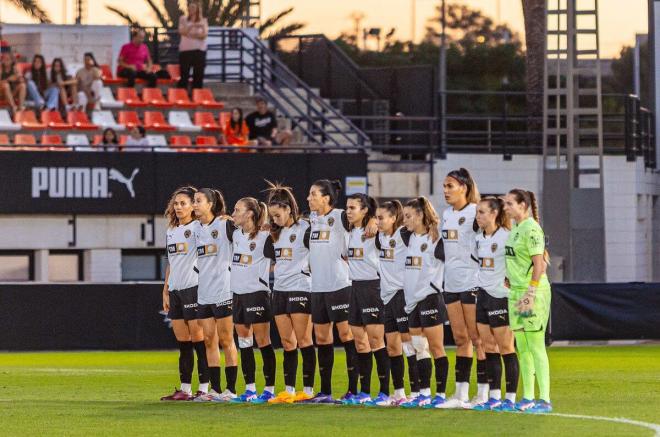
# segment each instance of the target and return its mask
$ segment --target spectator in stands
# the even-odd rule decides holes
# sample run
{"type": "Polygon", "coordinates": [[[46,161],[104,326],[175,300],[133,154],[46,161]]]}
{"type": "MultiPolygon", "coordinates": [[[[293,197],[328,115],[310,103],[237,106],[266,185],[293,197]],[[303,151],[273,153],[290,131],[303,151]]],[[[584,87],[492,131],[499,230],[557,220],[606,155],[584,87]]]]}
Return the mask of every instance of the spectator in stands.
{"type": "Polygon", "coordinates": [[[78,103],[77,80],[67,73],[65,64],[61,58],[55,58],[52,62],[50,79],[52,84],[58,87],[59,91],[60,99],[67,111],[71,109],[78,109],[79,105],[78,103]],[[69,104],[69,96],[71,99],[71,104],[69,104]]]}
{"type": "Polygon", "coordinates": [[[147,87],[156,87],[157,77],[152,71],[152,62],[148,47],[144,44],[145,36],[145,32],[141,29],[132,30],[130,42],[122,46],[119,56],[119,65],[117,75],[122,78],[127,78],[127,87],[133,87],[137,78],[147,80],[147,87]]]}
{"type": "MultiPolygon", "coordinates": [[[[247,124],[244,119],[242,109],[238,108],[233,108],[231,114],[231,118],[229,119],[224,127],[222,139],[222,144],[225,145],[248,146],[252,146],[256,145],[256,141],[248,139],[249,133],[247,124]]],[[[240,149],[241,152],[247,152],[249,149],[240,149]]]]}
{"type": "Polygon", "coordinates": [[[146,137],[146,129],[142,126],[134,126],[131,130],[128,138],[125,144],[127,147],[127,151],[150,151],[149,145],[148,141],[146,137]]]}
{"type": "Polygon", "coordinates": [[[13,57],[14,56],[8,53],[3,53],[0,62],[0,80],[1,88],[8,103],[13,113],[23,109],[26,93],[26,88],[25,81],[22,75],[18,71],[13,57]]]}
{"type": "Polygon", "coordinates": [[[103,85],[101,77],[101,71],[96,61],[94,55],[90,52],[84,53],[84,66],[77,71],[76,76],[78,87],[78,102],[83,109],[87,109],[88,102],[92,102],[94,105],[94,109],[100,109],[100,96],[103,85]]]}
{"type": "Polygon", "coordinates": [[[190,69],[192,68],[193,72],[193,79],[192,88],[203,88],[204,68],[205,70],[208,27],[208,23],[206,18],[202,16],[201,9],[199,1],[193,0],[188,3],[188,16],[184,15],[180,17],[178,25],[178,31],[181,37],[179,47],[179,61],[181,74],[178,87],[188,89],[190,69]]]}
{"type": "Polygon", "coordinates": [[[290,143],[292,135],[291,131],[287,130],[278,130],[276,117],[274,113],[268,109],[266,100],[259,96],[256,100],[256,111],[248,115],[245,120],[249,130],[249,139],[256,141],[258,145],[264,145],[268,146],[277,145],[286,145],[290,143]]]}
{"type": "Polygon", "coordinates": [[[103,132],[101,145],[105,151],[114,151],[121,150],[121,147],[119,147],[119,139],[117,134],[115,130],[111,128],[106,128],[103,132]]]}
{"type": "Polygon", "coordinates": [[[51,83],[49,81],[44,57],[37,53],[33,58],[32,64],[29,70],[25,73],[26,87],[28,97],[37,107],[40,111],[45,109],[52,110],[58,109],[59,103],[59,88],[51,83]]]}

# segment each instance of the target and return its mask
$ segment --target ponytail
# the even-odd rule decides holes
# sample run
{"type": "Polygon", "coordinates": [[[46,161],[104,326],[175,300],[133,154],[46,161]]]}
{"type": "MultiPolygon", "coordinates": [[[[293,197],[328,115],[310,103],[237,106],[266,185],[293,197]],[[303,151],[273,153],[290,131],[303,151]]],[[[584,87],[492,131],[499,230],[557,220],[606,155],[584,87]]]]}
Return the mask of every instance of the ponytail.
{"type": "Polygon", "coordinates": [[[536,222],[540,224],[539,211],[537,200],[535,194],[531,191],[527,191],[528,195],[530,199],[530,203],[529,205],[531,209],[532,216],[536,222]]]}
{"type": "Polygon", "coordinates": [[[439,224],[439,218],[437,213],[428,199],[424,196],[420,196],[407,202],[405,207],[411,207],[423,215],[423,223],[427,232],[431,237],[432,241],[435,242],[439,239],[439,232],[438,228],[439,224]]]}
{"type": "Polygon", "coordinates": [[[214,217],[227,217],[226,203],[222,194],[220,190],[209,188],[203,188],[198,191],[205,196],[208,202],[212,203],[211,212],[214,217]]]}
{"type": "Polygon", "coordinates": [[[251,219],[255,228],[252,231],[249,235],[250,239],[252,239],[256,237],[261,228],[266,222],[268,211],[267,206],[264,202],[260,202],[256,199],[252,197],[245,197],[238,200],[245,206],[247,210],[252,212],[252,216],[251,219]]]}
{"type": "Polygon", "coordinates": [[[403,219],[403,207],[400,201],[395,199],[395,200],[385,202],[378,207],[385,210],[392,216],[395,217],[394,227],[393,231],[395,231],[402,225],[403,219]]]}
{"type": "MultiPolygon", "coordinates": [[[[300,216],[298,205],[291,188],[278,183],[273,183],[267,180],[268,187],[265,191],[267,192],[267,203],[269,208],[274,206],[283,207],[288,207],[294,224],[298,223],[300,216]]],[[[271,232],[274,242],[278,241],[282,228],[272,221],[271,226],[271,232]]]]}
{"type": "Polygon", "coordinates": [[[466,199],[468,203],[478,203],[480,200],[480,196],[478,188],[476,182],[469,171],[462,167],[457,170],[454,170],[448,173],[447,176],[452,178],[459,182],[459,184],[466,186],[466,199]]]}
{"type": "MultiPolygon", "coordinates": [[[[540,219],[538,203],[535,194],[531,191],[516,188],[509,191],[509,194],[513,195],[516,202],[519,203],[524,203],[531,211],[531,215],[534,220],[540,225],[540,219]]],[[[549,254],[546,247],[543,257],[547,264],[550,264],[549,254]]]]}
{"type": "Polygon", "coordinates": [[[511,225],[509,217],[505,214],[504,209],[504,203],[502,199],[497,197],[492,196],[488,196],[481,199],[480,202],[487,204],[491,211],[496,211],[497,215],[495,220],[497,226],[509,230],[511,229],[511,225]]]}
{"type": "Polygon", "coordinates": [[[367,211],[364,216],[361,223],[361,227],[364,228],[371,219],[375,216],[378,205],[375,199],[372,197],[362,193],[357,193],[349,196],[348,199],[358,200],[362,209],[366,209],[367,211]]]}

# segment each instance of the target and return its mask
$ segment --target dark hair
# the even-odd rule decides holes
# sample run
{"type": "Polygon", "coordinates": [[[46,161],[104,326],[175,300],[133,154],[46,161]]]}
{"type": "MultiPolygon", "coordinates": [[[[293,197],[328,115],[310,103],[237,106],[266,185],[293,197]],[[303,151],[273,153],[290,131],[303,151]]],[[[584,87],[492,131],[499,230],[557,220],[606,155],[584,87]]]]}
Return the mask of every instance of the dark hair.
{"type": "Polygon", "coordinates": [[[400,201],[395,199],[391,201],[387,201],[379,205],[378,208],[386,210],[391,215],[396,218],[395,219],[394,227],[393,231],[395,231],[402,225],[403,219],[403,207],[400,201]]]}
{"type": "Polygon", "coordinates": [[[259,231],[261,227],[266,221],[268,213],[267,205],[263,202],[260,202],[256,199],[252,197],[244,197],[238,201],[244,204],[247,210],[252,212],[252,220],[254,225],[254,229],[249,235],[250,239],[255,238],[259,231]]]}
{"type": "Polygon", "coordinates": [[[511,226],[509,217],[505,214],[504,209],[504,203],[502,199],[497,197],[492,196],[488,196],[481,199],[479,203],[486,203],[491,211],[497,211],[496,221],[496,225],[504,228],[508,230],[511,226]]]}
{"type": "Polygon", "coordinates": [[[447,176],[452,178],[459,182],[461,185],[465,185],[467,188],[466,198],[469,203],[478,203],[480,199],[479,191],[478,190],[477,185],[469,171],[462,167],[457,170],[453,170],[448,173],[447,176]]]}
{"type": "Polygon", "coordinates": [[[116,131],[112,128],[107,127],[109,128],[104,129],[102,136],[102,144],[118,144],[119,140],[116,131]],[[113,136],[113,137],[110,143],[107,143],[105,137],[107,132],[112,132],[113,136]]]}
{"type": "Polygon", "coordinates": [[[33,58],[32,63],[30,68],[31,78],[34,82],[39,90],[42,94],[48,87],[48,78],[46,68],[46,63],[43,55],[39,54],[35,54],[33,58]],[[34,66],[36,59],[41,59],[41,67],[37,69],[34,66]]]}
{"type": "MultiPolygon", "coordinates": [[[[179,225],[179,221],[176,215],[174,208],[174,201],[177,195],[183,194],[190,198],[192,204],[194,200],[194,195],[197,191],[196,187],[190,186],[184,186],[175,190],[172,195],[169,201],[164,215],[168,220],[168,226],[171,228],[175,227],[179,225]]],[[[195,218],[194,211],[192,213],[192,217],[195,218]]]]}
{"type": "Polygon", "coordinates": [[[93,53],[91,52],[85,52],[83,56],[83,58],[85,57],[89,57],[92,59],[94,67],[98,67],[98,64],[93,53]]]}
{"type": "Polygon", "coordinates": [[[334,180],[322,179],[314,182],[312,185],[318,187],[320,192],[322,196],[329,196],[329,206],[334,207],[338,199],[340,193],[342,189],[342,183],[338,180],[334,180]]]}
{"type": "Polygon", "coordinates": [[[138,131],[142,137],[145,137],[146,133],[146,129],[145,127],[141,125],[137,125],[136,128],[137,126],[138,131]]]}
{"type": "Polygon", "coordinates": [[[240,130],[243,124],[243,112],[241,108],[237,107],[232,109],[232,112],[230,118],[230,125],[231,129],[235,130],[238,129],[240,130]],[[233,111],[236,110],[239,112],[239,119],[236,123],[233,118],[233,111]]]}
{"type": "Polygon", "coordinates": [[[439,237],[439,232],[438,228],[439,224],[439,218],[434,208],[428,199],[424,196],[420,196],[407,202],[405,206],[415,209],[415,210],[423,215],[423,223],[433,242],[437,241],[439,237]]]}
{"type": "MultiPolygon", "coordinates": [[[[291,188],[278,183],[273,183],[267,180],[268,187],[265,191],[268,193],[266,202],[269,208],[274,206],[283,207],[289,207],[291,216],[294,224],[299,222],[300,215],[299,208],[296,200],[291,188]]],[[[271,225],[271,234],[275,243],[279,238],[282,228],[273,222],[271,225]]]]}
{"type": "Polygon", "coordinates": [[[220,190],[209,188],[201,188],[198,192],[204,195],[208,202],[212,203],[211,212],[214,217],[227,216],[226,207],[226,203],[222,194],[220,190]]]}
{"type": "MultiPolygon", "coordinates": [[[[537,200],[535,194],[531,191],[529,191],[517,188],[515,188],[511,190],[510,189],[509,194],[513,195],[516,202],[519,203],[524,203],[531,211],[532,218],[538,223],[540,224],[539,210],[537,200]]],[[[547,264],[549,264],[549,252],[545,248],[543,257],[547,264]]]]}
{"type": "Polygon", "coordinates": [[[51,65],[51,75],[50,79],[52,83],[56,84],[57,82],[57,78],[55,69],[55,65],[56,63],[60,63],[61,71],[61,75],[63,79],[68,79],[69,76],[68,76],[65,64],[61,58],[54,58],[51,65]]]}
{"type": "MultiPolygon", "coordinates": [[[[364,228],[371,219],[375,216],[378,205],[375,199],[372,197],[362,193],[356,193],[348,196],[347,200],[358,200],[362,209],[367,209],[367,211],[362,219],[361,225],[360,227],[364,228]]],[[[353,228],[352,224],[350,227],[353,228]]]]}
{"type": "Polygon", "coordinates": [[[267,100],[262,96],[259,95],[255,97],[255,103],[261,103],[259,102],[267,103],[267,100]]]}
{"type": "Polygon", "coordinates": [[[132,28],[130,34],[130,38],[131,40],[134,38],[140,33],[146,33],[143,28],[137,27],[132,28]]]}

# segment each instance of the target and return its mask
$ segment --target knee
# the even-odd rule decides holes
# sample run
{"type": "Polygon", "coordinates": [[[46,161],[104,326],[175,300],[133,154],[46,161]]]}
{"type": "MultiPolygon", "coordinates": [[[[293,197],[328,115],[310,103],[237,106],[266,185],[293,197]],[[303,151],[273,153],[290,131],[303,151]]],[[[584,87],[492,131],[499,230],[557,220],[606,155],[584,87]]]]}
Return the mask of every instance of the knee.
{"type": "Polygon", "coordinates": [[[384,341],[382,337],[376,336],[369,336],[368,340],[369,346],[370,346],[372,350],[378,350],[384,347],[384,341]]]}
{"type": "Polygon", "coordinates": [[[233,336],[229,335],[230,336],[220,336],[219,342],[223,350],[227,350],[232,348],[235,347],[234,339],[233,336]]]}
{"type": "Polygon", "coordinates": [[[214,337],[205,335],[204,338],[204,343],[206,348],[208,349],[212,349],[215,345],[214,337]]]}
{"type": "Polygon", "coordinates": [[[398,356],[402,354],[402,350],[401,345],[402,344],[398,343],[391,342],[387,344],[387,350],[388,356],[393,357],[398,356]]]}
{"type": "Polygon", "coordinates": [[[457,347],[462,347],[466,346],[470,344],[470,336],[464,331],[460,331],[456,332],[453,332],[453,336],[455,343],[457,347]]]}
{"type": "Polygon", "coordinates": [[[431,353],[434,358],[439,358],[447,355],[446,354],[443,344],[437,344],[439,345],[435,345],[429,346],[429,348],[431,353]]]}
{"type": "Polygon", "coordinates": [[[291,351],[296,349],[297,347],[297,343],[295,340],[282,338],[281,340],[282,346],[285,351],[291,351]]]}

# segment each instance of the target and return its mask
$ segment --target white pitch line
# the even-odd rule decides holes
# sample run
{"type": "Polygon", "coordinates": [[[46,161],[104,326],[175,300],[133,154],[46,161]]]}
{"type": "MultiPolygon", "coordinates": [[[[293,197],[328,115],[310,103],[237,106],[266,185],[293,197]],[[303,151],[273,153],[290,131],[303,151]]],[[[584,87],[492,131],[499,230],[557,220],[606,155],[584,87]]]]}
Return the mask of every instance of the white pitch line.
{"type": "Polygon", "coordinates": [[[654,431],[654,437],[660,437],[660,424],[651,423],[623,418],[616,418],[600,416],[578,415],[574,414],[552,413],[548,413],[543,415],[550,416],[579,419],[592,420],[606,421],[625,424],[634,425],[646,428],[654,431]]]}

